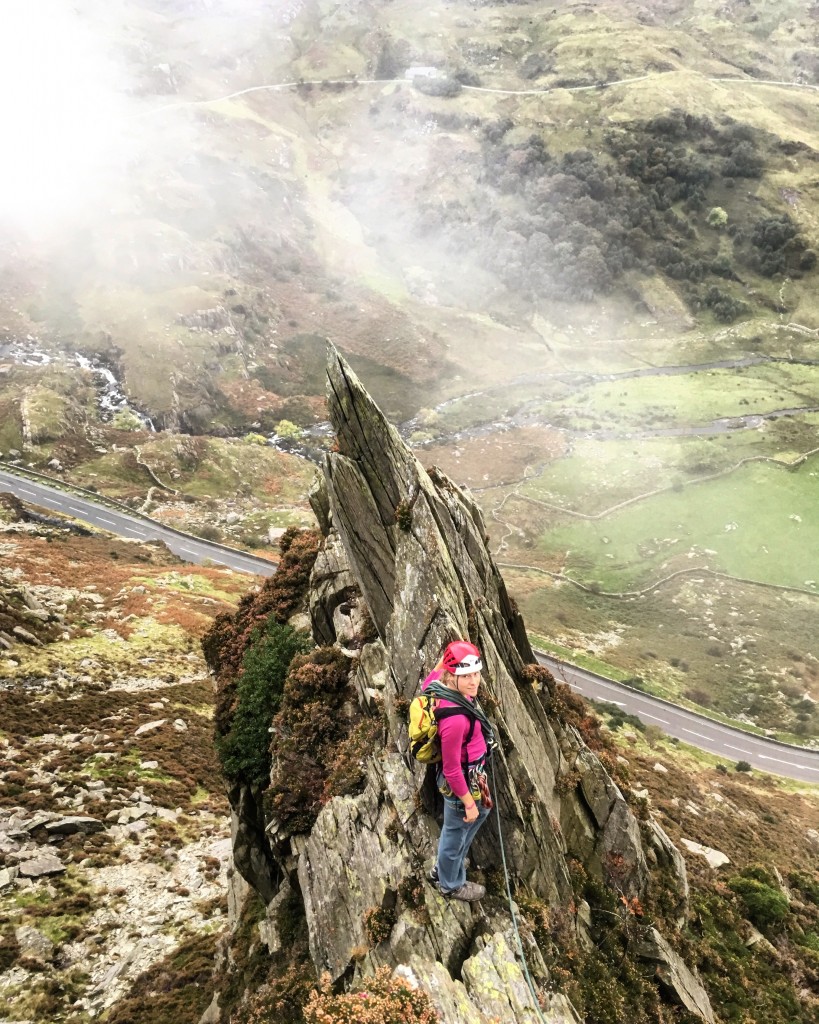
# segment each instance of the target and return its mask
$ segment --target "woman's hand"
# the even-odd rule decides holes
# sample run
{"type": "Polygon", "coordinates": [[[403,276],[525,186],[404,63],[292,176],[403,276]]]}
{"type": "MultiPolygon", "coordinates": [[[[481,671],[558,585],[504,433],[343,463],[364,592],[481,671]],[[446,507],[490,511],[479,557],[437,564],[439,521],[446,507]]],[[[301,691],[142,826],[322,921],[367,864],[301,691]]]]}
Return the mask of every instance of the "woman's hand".
{"type": "Polygon", "coordinates": [[[470,805],[464,805],[465,811],[465,816],[463,820],[468,823],[475,821],[478,817],[478,808],[477,803],[473,801],[470,805]]]}

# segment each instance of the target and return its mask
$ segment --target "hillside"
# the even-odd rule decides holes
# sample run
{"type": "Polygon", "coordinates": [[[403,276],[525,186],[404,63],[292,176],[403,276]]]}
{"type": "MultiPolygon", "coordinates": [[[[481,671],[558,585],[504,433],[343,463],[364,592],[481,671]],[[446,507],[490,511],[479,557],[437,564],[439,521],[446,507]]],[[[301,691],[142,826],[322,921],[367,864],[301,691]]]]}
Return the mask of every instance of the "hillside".
{"type": "Polygon", "coordinates": [[[232,867],[224,797],[211,741],[213,693],[197,640],[218,612],[234,608],[248,585],[247,578],[224,570],[183,565],[159,545],[137,545],[79,528],[58,516],[45,523],[40,512],[0,494],[0,1002],[4,1018],[48,1023],[97,1019],[128,993],[137,977],[167,954],[176,956],[175,984],[188,984],[186,1004],[202,1013],[209,998],[198,986],[209,981],[216,941],[226,928],[225,875],[232,867]],[[184,981],[187,962],[193,976],[184,981]]]}
{"type": "MultiPolygon", "coordinates": [[[[745,729],[819,747],[819,672],[816,477],[819,467],[819,3],[791,0],[579,0],[549,5],[523,0],[47,0],[34,6],[14,0],[0,48],[5,150],[0,189],[0,458],[112,496],[183,530],[278,558],[282,535],[288,572],[255,594],[249,580],[33,515],[16,501],[0,501],[0,1014],[34,1023],[104,1019],[112,1024],[297,1024],[326,957],[338,986],[361,986],[365,972],[420,956],[447,961],[442,985],[489,1019],[505,1014],[479,993],[510,934],[497,873],[487,918],[443,926],[419,876],[432,824],[383,785],[365,752],[400,741],[399,714],[379,715],[381,642],[390,653],[395,699],[408,697],[418,659],[445,631],[416,634],[428,593],[405,605],[403,653],[385,633],[395,593],[376,598],[402,540],[385,496],[377,553],[321,542],[326,579],[308,595],[309,561],[329,526],[327,506],[306,497],[325,458],[350,483],[326,400],[326,339],[330,337],[398,432],[384,449],[430,484],[430,508],[451,501],[476,526],[471,552],[503,595],[504,620],[481,627],[499,650],[491,686],[560,735],[534,768],[505,752],[516,890],[543,997],[559,1020],[690,1024],[678,1000],[634,951],[650,920],[702,987],[720,1024],[818,1019],[817,792],[716,763],[617,713],[533,697],[519,679],[530,644],[745,729]],[[338,700],[327,719],[293,719],[304,741],[344,745],[334,769],[276,761],[267,746],[276,700],[236,720],[239,677],[263,682],[288,625],[303,631],[310,611],[317,643],[346,647],[290,683],[297,693],[329,678],[338,700]],[[322,898],[303,873],[331,813],[338,806],[360,844],[384,847],[390,885],[322,898]],[[551,758],[579,753],[614,786],[638,866],[631,889],[584,845],[599,834],[580,779],[551,758]],[[334,573],[372,606],[340,634],[334,573]],[[668,894],[662,857],[675,847],[685,863],[689,903],[668,894]],[[231,871],[225,817],[230,805],[247,834],[234,853],[254,888],[231,871]],[[522,811],[509,778],[539,790],[535,812],[522,811]],[[387,939],[363,923],[375,905],[386,912],[387,939]],[[230,798],[226,802],[211,738],[214,724],[230,798]],[[719,867],[687,841],[727,855],[719,867]],[[198,646],[216,616],[207,661],[198,646]],[[667,834],[658,853],[650,821],[667,834]],[[338,912],[349,927],[328,938],[338,912]],[[215,706],[208,667],[220,677],[215,706]]],[[[477,610],[447,584],[447,629],[473,631],[477,610]]],[[[373,512],[367,501],[348,512],[348,540],[373,512]]]]}
{"type": "Polygon", "coordinates": [[[552,355],[569,323],[584,341],[571,347],[576,365],[611,360],[610,335],[629,338],[632,353],[682,356],[696,344],[686,331],[738,316],[775,324],[783,314],[811,325],[816,216],[814,23],[771,13],[763,2],[725,5],[716,17],[691,4],[567,4],[544,14],[539,5],[366,3],[270,5],[133,3],[112,5],[104,17],[94,4],[80,4],[67,26],[98,58],[85,64],[85,89],[120,90],[111,122],[117,132],[92,168],[98,194],[56,211],[48,228],[19,212],[16,238],[8,244],[3,302],[8,336],[104,357],[124,379],[129,396],[158,423],[197,432],[283,418],[310,423],[321,384],[312,337],[330,332],[368,378],[389,415],[401,419],[445,394],[554,365],[552,355]],[[278,82],[375,79],[384,83],[258,90],[278,82]],[[438,68],[437,83],[400,81],[415,66],[438,68]],[[666,321],[664,333],[639,328],[647,306],[666,321]],[[568,91],[632,78],[642,80],[603,90],[568,91]],[[765,87],[763,78],[803,84],[805,89],[765,87]],[[549,324],[546,344],[532,318],[535,313],[549,324]],[[118,35],[127,19],[131,43],[118,35]]]}
{"type": "Polygon", "coordinates": [[[61,6],[9,59],[39,130],[18,129],[39,170],[26,178],[11,166],[0,317],[0,450],[242,545],[264,546],[282,527],[310,520],[300,499],[311,472],[299,461],[240,446],[236,436],[320,455],[327,445],[322,388],[323,336],[331,336],[420,454],[478,490],[495,546],[534,630],[573,653],[600,653],[600,636],[637,631],[631,646],[654,652],[669,609],[690,598],[674,583],[635,621],[619,600],[586,597],[643,590],[689,566],[728,578],[711,592],[718,611],[712,641],[695,636],[668,656],[692,666],[689,679],[621,646],[601,644],[612,669],[664,693],[803,741],[817,735],[805,698],[817,699],[815,640],[797,624],[813,613],[814,574],[802,569],[813,469],[803,458],[819,447],[816,281],[817,38],[814,8],[750,0],[707,9],[696,3],[467,4],[175,2],[61,6]],[[733,696],[713,692],[708,648],[731,650],[750,633],[763,650],[761,682],[755,660],[721,659],[733,696]],[[770,585],[791,587],[788,637],[768,627],[770,585]],[[660,489],[677,500],[647,499],[591,532],[575,522],[660,489]],[[88,141],[60,166],[41,155],[68,135],[88,141]],[[554,604],[548,572],[588,588],[554,604]],[[734,612],[748,603],[754,630],[733,630],[734,612]],[[775,460],[771,469],[734,472],[747,458],[775,460]],[[700,495],[710,513],[679,517],[700,495]],[[699,481],[716,471],[725,478],[706,489],[699,481]],[[780,710],[756,714],[756,697],[780,710]],[[778,679],[783,658],[798,668],[778,679]],[[563,630],[554,612],[578,621],[563,630]]]}

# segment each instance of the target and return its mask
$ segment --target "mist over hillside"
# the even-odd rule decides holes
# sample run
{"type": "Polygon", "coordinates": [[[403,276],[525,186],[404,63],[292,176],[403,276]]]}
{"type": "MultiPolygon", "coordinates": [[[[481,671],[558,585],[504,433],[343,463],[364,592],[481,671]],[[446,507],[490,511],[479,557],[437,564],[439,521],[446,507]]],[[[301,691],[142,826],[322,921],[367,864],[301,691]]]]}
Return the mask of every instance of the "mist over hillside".
{"type": "Polygon", "coordinates": [[[801,315],[809,301],[814,219],[812,91],[765,88],[757,80],[777,77],[808,86],[816,80],[809,23],[778,18],[774,32],[765,11],[740,4],[709,20],[682,5],[497,5],[182,3],[54,4],[47,19],[15,3],[4,74],[19,96],[9,138],[20,159],[6,168],[5,320],[7,329],[68,350],[102,353],[120,369],[130,392],[162,426],[247,428],[250,413],[274,412],[281,393],[316,394],[321,388],[298,367],[305,337],[329,333],[355,359],[372,360],[386,375],[372,385],[391,413],[404,419],[438,397],[532,369],[555,369],[549,347],[568,323],[586,334],[573,340],[571,357],[581,365],[602,357],[610,336],[628,337],[640,352],[663,360],[668,342],[639,327],[648,310],[671,326],[677,357],[689,346],[686,329],[749,316],[801,315]],[[598,91],[581,88],[631,78],[643,80],[598,91]]]}

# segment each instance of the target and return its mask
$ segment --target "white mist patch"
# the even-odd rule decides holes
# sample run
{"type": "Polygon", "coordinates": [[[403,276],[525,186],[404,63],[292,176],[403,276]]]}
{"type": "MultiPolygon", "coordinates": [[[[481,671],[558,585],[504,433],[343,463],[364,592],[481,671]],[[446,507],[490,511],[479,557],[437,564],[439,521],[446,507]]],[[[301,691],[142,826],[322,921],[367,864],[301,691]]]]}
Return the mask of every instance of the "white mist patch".
{"type": "Polygon", "coordinates": [[[37,234],[55,222],[75,217],[91,198],[99,198],[100,187],[111,173],[122,167],[126,152],[124,127],[127,100],[123,93],[123,77],[106,45],[69,0],[3,0],[3,30],[0,36],[0,136],[3,142],[3,157],[0,163],[0,223],[37,234]]]}

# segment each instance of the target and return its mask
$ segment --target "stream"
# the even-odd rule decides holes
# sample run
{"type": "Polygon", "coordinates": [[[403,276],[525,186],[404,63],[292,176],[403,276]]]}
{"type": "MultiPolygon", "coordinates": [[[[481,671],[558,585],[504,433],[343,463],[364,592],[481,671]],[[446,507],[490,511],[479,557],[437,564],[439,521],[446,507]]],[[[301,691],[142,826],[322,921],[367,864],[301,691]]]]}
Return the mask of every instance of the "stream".
{"type": "MultiPolygon", "coordinates": [[[[549,428],[574,438],[619,440],[721,435],[732,431],[760,429],[766,421],[818,411],[819,405],[775,410],[766,412],[718,418],[702,424],[648,427],[635,430],[601,430],[577,429],[550,422],[540,414],[527,412],[529,401],[503,420],[493,420],[414,444],[415,449],[460,443],[521,427],[538,427],[549,428]]],[[[594,384],[654,376],[675,376],[722,369],[739,369],[770,363],[788,363],[794,365],[818,366],[819,359],[800,359],[772,356],[748,356],[735,359],[715,360],[703,363],[660,367],[647,367],[608,373],[566,370],[520,377],[489,388],[448,399],[435,407],[434,412],[441,413],[458,403],[494,394],[516,387],[550,381],[559,381],[577,389],[594,384]]],[[[0,361],[10,361],[23,366],[45,366],[52,363],[75,364],[92,375],[97,393],[97,400],[102,420],[109,423],[117,413],[128,411],[137,418],[145,430],[156,432],[151,419],[132,405],[112,370],[101,361],[76,353],[51,354],[36,348],[36,339],[30,338],[0,342],[0,361]]],[[[304,429],[300,438],[292,439],[271,435],[268,440],[277,449],[320,464],[331,432],[329,423],[321,422],[304,429]]],[[[397,426],[405,440],[422,427],[417,416],[397,426]]]]}
{"type": "Polygon", "coordinates": [[[130,403],[120,383],[110,368],[100,360],[87,357],[79,353],[70,354],[66,353],[51,354],[36,348],[34,338],[28,338],[24,341],[0,342],[0,362],[9,361],[21,366],[45,366],[53,364],[60,364],[70,366],[74,364],[91,374],[97,394],[97,403],[103,422],[110,422],[117,413],[128,412],[139,421],[143,429],[153,433],[156,429],[150,418],[130,403]]]}
{"type": "MultiPolygon", "coordinates": [[[[459,443],[522,427],[540,427],[552,429],[573,438],[605,440],[647,439],[661,437],[713,436],[735,431],[759,429],[766,421],[813,412],[819,412],[819,406],[788,408],[759,413],[722,417],[699,424],[641,428],[636,430],[609,430],[577,429],[554,423],[537,414],[526,412],[533,400],[525,403],[508,417],[445,434],[414,445],[415,448],[435,447],[444,444],[459,443]]],[[[770,363],[787,363],[793,365],[818,366],[819,359],[799,359],[771,356],[749,356],[735,359],[716,360],[703,363],[661,367],[647,367],[610,373],[599,373],[580,371],[562,371],[525,376],[487,389],[452,398],[434,407],[434,413],[440,413],[460,402],[496,393],[519,386],[548,381],[559,381],[578,390],[584,386],[654,376],[667,377],[721,369],[738,369],[770,363]]],[[[415,431],[424,428],[417,416],[398,427],[405,440],[415,431]]]]}

